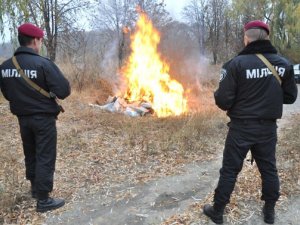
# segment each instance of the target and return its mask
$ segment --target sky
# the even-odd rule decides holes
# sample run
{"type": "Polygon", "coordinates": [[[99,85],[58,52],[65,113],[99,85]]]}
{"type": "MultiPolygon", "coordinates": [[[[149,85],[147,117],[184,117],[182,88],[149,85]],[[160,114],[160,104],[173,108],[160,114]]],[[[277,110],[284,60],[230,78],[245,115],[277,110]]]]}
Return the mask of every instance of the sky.
{"type": "MultiPolygon", "coordinates": [[[[181,12],[184,6],[188,4],[191,1],[189,0],[165,0],[166,8],[167,10],[173,18],[180,21],[182,16],[181,17],[181,12]]],[[[9,41],[9,35],[7,35],[4,41],[9,41]]],[[[1,44],[1,40],[0,42],[1,44]]]]}
{"type": "Polygon", "coordinates": [[[181,12],[184,6],[185,6],[191,1],[189,0],[165,0],[167,10],[174,19],[181,20],[181,12]]]}

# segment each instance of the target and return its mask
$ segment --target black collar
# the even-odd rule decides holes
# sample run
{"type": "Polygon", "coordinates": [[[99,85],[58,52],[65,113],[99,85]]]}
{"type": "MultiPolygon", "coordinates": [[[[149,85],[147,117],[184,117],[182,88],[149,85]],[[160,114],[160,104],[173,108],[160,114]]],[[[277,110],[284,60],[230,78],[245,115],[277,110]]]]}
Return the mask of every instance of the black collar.
{"type": "Polygon", "coordinates": [[[23,46],[21,46],[15,51],[14,55],[23,54],[21,53],[25,54],[38,55],[40,54],[38,54],[31,48],[23,46]]]}
{"type": "Polygon", "coordinates": [[[277,50],[275,48],[271,43],[269,40],[260,40],[252,42],[245,47],[238,55],[242,55],[255,54],[262,53],[262,54],[266,53],[270,53],[277,54],[277,50]]]}

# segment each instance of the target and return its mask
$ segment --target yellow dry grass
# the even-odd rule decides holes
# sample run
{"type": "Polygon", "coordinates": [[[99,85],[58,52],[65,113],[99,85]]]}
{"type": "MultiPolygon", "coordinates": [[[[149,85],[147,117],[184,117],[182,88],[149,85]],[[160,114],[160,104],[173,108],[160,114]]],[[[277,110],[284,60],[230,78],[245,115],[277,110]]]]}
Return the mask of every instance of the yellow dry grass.
{"type": "MultiPolygon", "coordinates": [[[[184,165],[191,162],[212,159],[222,151],[226,130],[226,118],[224,113],[217,109],[213,102],[212,93],[216,82],[208,82],[199,89],[193,90],[195,98],[191,104],[197,112],[179,117],[159,118],[154,117],[130,118],[121,114],[112,114],[89,107],[87,103],[103,103],[112,92],[107,81],[101,79],[81,92],[74,91],[70,97],[63,102],[66,112],[60,115],[57,122],[58,132],[58,154],[53,195],[65,198],[68,202],[67,206],[55,212],[56,214],[68,209],[68,205],[91,194],[100,193],[108,193],[121,184],[138,184],[179,172],[184,165]]],[[[35,201],[31,199],[29,192],[29,184],[24,178],[24,163],[17,119],[9,113],[8,103],[0,96],[0,127],[1,131],[0,142],[0,224],[41,224],[46,215],[35,212],[35,201]]],[[[291,125],[281,131],[278,148],[278,160],[282,189],[282,196],[278,207],[284,207],[285,199],[293,194],[299,194],[300,170],[299,138],[300,134],[300,114],[293,118],[291,125]]],[[[242,224],[260,205],[260,178],[256,167],[246,163],[240,175],[230,203],[227,208],[227,220],[234,224],[242,224]]],[[[212,193],[208,193],[207,199],[192,206],[183,215],[175,215],[164,224],[189,224],[195,222],[199,224],[206,223],[207,219],[199,214],[204,204],[212,201],[212,193]]],[[[130,193],[125,192],[118,195],[118,199],[131,198],[130,193]]]]}
{"type": "MultiPolygon", "coordinates": [[[[212,87],[208,85],[203,87],[198,98],[199,102],[198,112],[178,117],[160,118],[153,117],[131,118],[121,114],[112,114],[89,107],[88,103],[103,102],[108,95],[107,90],[100,85],[98,90],[94,85],[81,92],[74,91],[70,97],[63,102],[66,113],[60,115],[57,122],[58,134],[58,153],[53,196],[66,198],[68,205],[60,210],[67,210],[69,205],[73,202],[90,194],[110,192],[113,188],[123,183],[132,184],[137,184],[178,172],[186,163],[211,159],[222,150],[222,144],[224,140],[226,130],[224,114],[214,106],[212,99],[212,87]]],[[[16,118],[10,114],[7,102],[1,98],[0,103],[1,130],[0,165],[0,223],[31,224],[38,224],[42,222],[45,215],[35,212],[35,201],[30,198],[29,189],[29,183],[24,178],[24,167],[23,156],[18,126],[16,118]]],[[[122,193],[117,197],[121,199],[128,198],[128,193],[122,193]]],[[[101,82],[102,86],[107,85],[105,81],[101,82]]],[[[54,213],[60,213],[59,209],[54,213]]]]}
{"type": "MultiPolygon", "coordinates": [[[[300,143],[300,114],[298,114],[293,116],[288,125],[280,131],[280,135],[278,140],[277,153],[277,162],[281,185],[281,196],[277,204],[277,208],[283,210],[287,207],[287,199],[300,194],[300,153],[299,149],[300,143]]],[[[254,213],[261,210],[262,206],[262,201],[260,200],[261,192],[261,184],[260,175],[255,164],[251,165],[250,162],[245,162],[243,169],[239,175],[234,191],[231,197],[231,201],[226,208],[226,221],[230,224],[245,224],[254,213]]],[[[204,204],[211,203],[213,198],[213,192],[210,192],[204,201],[202,201],[191,206],[186,212],[181,215],[175,215],[163,223],[164,225],[177,224],[207,224],[208,218],[201,213],[204,204]]]]}

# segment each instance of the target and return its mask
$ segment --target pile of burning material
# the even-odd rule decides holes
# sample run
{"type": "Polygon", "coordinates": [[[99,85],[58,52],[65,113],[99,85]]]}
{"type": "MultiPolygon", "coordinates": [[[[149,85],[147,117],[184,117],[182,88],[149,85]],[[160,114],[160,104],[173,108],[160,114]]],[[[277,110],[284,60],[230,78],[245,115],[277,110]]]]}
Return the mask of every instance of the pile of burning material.
{"type": "Polygon", "coordinates": [[[118,91],[117,96],[124,96],[121,98],[112,98],[105,106],[96,106],[114,112],[124,112],[128,115],[133,116],[145,115],[154,113],[158,117],[178,116],[188,112],[186,94],[182,84],[172,78],[169,73],[169,65],[162,59],[158,50],[158,46],[160,41],[160,34],[155,28],[150,20],[145,13],[140,13],[140,17],[136,25],[135,31],[131,37],[131,53],[127,61],[120,71],[123,83],[121,86],[126,88],[126,89],[118,91]],[[136,102],[132,104],[128,104],[122,99],[126,99],[129,102],[136,102]]]}
{"type": "Polygon", "coordinates": [[[154,114],[154,110],[152,108],[151,104],[147,102],[137,102],[129,104],[123,99],[119,97],[112,97],[110,96],[107,101],[107,104],[103,105],[94,104],[90,104],[90,106],[104,110],[110,112],[119,113],[123,113],[126,115],[133,117],[137,117],[149,115],[154,114]]]}

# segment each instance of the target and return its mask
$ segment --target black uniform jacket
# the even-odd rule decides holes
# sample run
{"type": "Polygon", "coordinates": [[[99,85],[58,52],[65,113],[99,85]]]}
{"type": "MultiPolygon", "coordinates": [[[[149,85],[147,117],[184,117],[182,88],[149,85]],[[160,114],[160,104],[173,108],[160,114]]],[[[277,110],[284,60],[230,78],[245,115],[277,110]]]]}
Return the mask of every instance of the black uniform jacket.
{"type": "Polygon", "coordinates": [[[293,66],[288,60],[278,55],[276,50],[268,40],[259,40],[251,43],[245,47],[241,53],[237,56],[223,65],[221,72],[219,87],[214,94],[215,101],[219,108],[227,111],[227,115],[231,118],[246,119],[276,119],[281,118],[283,104],[293,104],[297,97],[297,88],[294,77],[293,66]],[[281,86],[268,68],[255,54],[260,53],[264,55],[276,69],[282,81],[281,86]]]}
{"type": "MultiPolygon", "coordinates": [[[[0,84],[1,90],[5,98],[9,101],[11,112],[18,116],[22,116],[38,114],[50,114],[57,115],[59,112],[59,108],[55,100],[47,98],[32,88],[18,73],[11,59],[9,59],[0,66],[0,84]]],[[[70,93],[70,86],[68,81],[64,77],[62,73],[56,65],[52,61],[37,54],[31,48],[25,47],[19,47],[14,55],[15,55],[20,66],[28,77],[34,82],[46,91],[55,93],[58,98],[63,99],[67,97],[70,93]]]]}

